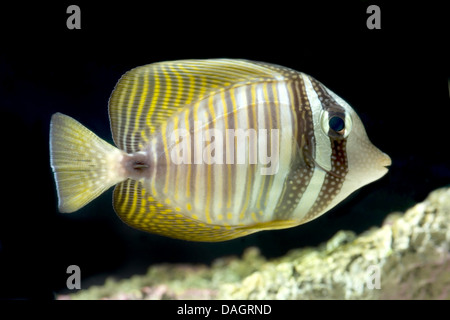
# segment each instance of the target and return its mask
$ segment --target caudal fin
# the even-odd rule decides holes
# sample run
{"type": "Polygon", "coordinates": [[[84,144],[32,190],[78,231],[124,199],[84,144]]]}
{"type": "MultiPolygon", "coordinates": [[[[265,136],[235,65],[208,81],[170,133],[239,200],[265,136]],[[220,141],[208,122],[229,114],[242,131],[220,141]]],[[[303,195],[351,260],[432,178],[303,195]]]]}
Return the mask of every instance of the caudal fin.
{"type": "Polygon", "coordinates": [[[50,128],[50,159],[56,183],[59,202],[59,210],[66,213],[73,212],[79,209],[97,197],[109,188],[119,182],[125,180],[124,174],[122,169],[121,160],[124,153],[115,147],[101,139],[92,132],[71,117],[57,113],[52,116],[50,128]]]}

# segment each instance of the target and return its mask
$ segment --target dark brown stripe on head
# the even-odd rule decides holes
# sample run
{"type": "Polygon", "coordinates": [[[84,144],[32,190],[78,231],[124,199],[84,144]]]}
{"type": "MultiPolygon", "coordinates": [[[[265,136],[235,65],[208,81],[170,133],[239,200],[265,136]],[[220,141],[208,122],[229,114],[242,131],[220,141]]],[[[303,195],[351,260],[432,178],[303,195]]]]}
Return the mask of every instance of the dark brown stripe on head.
{"type": "MultiPolygon", "coordinates": [[[[321,103],[322,107],[324,111],[328,112],[328,118],[330,119],[336,116],[344,120],[346,112],[344,107],[337,103],[334,99],[327,91],[325,87],[319,82],[313,78],[309,76],[309,78],[313,86],[313,88],[316,92],[321,103]]],[[[340,137],[333,130],[329,130],[328,135],[333,137],[338,138],[340,137]]]]}
{"type": "Polygon", "coordinates": [[[298,95],[300,99],[299,111],[301,111],[301,115],[299,125],[298,123],[300,129],[299,136],[297,140],[298,142],[300,140],[299,148],[301,152],[309,152],[310,156],[315,157],[316,143],[315,135],[314,130],[314,124],[312,111],[308,97],[306,92],[306,88],[302,77],[300,77],[298,81],[295,83],[296,91],[300,93],[298,95]]]}
{"type": "Polygon", "coordinates": [[[294,113],[293,115],[296,119],[297,134],[296,139],[297,143],[296,150],[293,150],[293,158],[288,176],[285,182],[283,192],[278,201],[274,214],[275,219],[289,219],[295,209],[298,205],[314,173],[314,163],[309,160],[313,157],[315,150],[315,142],[312,113],[309,101],[307,97],[303,80],[301,77],[287,85],[290,85],[293,93],[292,102],[294,105],[294,113]],[[304,151],[311,155],[305,157],[304,151]]]}
{"type": "Polygon", "coordinates": [[[327,111],[331,111],[345,113],[345,109],[337,103],[334,99],[327,91],[323,85],[312,77],[308,76],[309,80],[310,80],[314,90],[315,90],[318,96],[318,98],[322,105],[322,108],[327,111]]]}
{"type": "Polygon", "coordinates": [[[346,175],[348,172],[348,162],[346,152],[346,139],[338,140],[330,139],[332,152],[331,159],[331,170],[326,175],[318,197],[313,205],[301,223],[304,223],[313,219],[318,215],[325,211],[325,210],[340,191],[345,180],[346,175]]]}

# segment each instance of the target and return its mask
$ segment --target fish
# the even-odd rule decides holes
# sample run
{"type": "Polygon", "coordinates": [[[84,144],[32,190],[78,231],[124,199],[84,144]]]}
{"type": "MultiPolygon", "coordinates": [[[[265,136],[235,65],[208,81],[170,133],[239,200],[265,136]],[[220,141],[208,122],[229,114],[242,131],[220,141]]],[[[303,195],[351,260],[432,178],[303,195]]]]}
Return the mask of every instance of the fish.
{"type": "Polygon", "coordinates": [[[152,63],[129,70],[118,81],[110,97],[108,107],[112,136],[115,146],[105,141],[74,119],[61,113],[52,114],[50,125],[50,162],[56,185],[59,212],[65,213],[76,212],[114,185],[113,204],[115,212],[124,223],[138,230],[182,240],[212,242],[230,240],[264,230],[284,229],[301,225],[322,215],[358,189],[384,176],[391,163],[391,158],[371,143],[360,118],[349,104],[313,77],[286,67],[268,63],[237,59],[193,59],[152,63]]]}

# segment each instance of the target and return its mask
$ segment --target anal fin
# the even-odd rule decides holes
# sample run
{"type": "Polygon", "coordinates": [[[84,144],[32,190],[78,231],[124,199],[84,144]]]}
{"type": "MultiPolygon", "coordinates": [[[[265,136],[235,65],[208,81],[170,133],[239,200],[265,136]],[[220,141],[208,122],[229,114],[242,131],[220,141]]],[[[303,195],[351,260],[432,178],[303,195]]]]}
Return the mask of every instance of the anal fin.
{"type": "Polygon", "coordinates": [[[157,201],[152,197],[151,193],[144,188],[142,182],[129,179],[115,186],[114,193],[114,209],[122,221],[134,228],[151,233],[157,234],[173,238],[192,241],[215,242],[229,240],[259,231],[255,229],[245,229],[231,226],[213,225],[207,224],[191,218],[179,211],[157,201]]]}

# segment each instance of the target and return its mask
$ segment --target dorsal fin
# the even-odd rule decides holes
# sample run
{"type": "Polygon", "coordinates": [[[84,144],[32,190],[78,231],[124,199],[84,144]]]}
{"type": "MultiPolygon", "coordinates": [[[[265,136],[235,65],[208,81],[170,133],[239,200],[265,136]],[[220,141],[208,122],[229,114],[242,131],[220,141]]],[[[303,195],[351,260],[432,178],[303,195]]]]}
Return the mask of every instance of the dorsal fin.
{"type": "Polygon", "coordinates": [[[272,65],[242,60],[224,59],[213,59],[211,60],[182,60],[156,63],[142,66],[131,70],[124,74],[117,84],[111,96],[109,103],[109,112],[113,137],[116,144],[119,148],[129,153],[139,151],[148,141],[151,134],[163,123],[176,112],[219,89],[240,83],[246,83],[256,81],[278,80],[283,79],[289,69],[272,65]]]}

